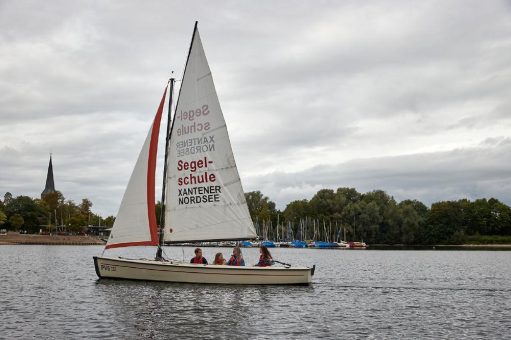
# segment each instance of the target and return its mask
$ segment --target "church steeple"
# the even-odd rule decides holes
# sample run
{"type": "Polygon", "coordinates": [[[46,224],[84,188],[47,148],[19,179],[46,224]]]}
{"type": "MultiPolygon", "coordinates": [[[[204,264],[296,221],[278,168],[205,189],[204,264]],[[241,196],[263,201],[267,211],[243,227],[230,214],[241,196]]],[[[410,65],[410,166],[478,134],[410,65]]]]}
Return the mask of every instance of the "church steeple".
{"type": "Polygon", "coordinates": [[[47,176],[45,189],[44,190],[41,194],[41,198],[42,198],[47,194],[55,192],[54,178],[53,175],[52,159],[52,155],[50,153],[50,158],[49,163],[47,176]]]}

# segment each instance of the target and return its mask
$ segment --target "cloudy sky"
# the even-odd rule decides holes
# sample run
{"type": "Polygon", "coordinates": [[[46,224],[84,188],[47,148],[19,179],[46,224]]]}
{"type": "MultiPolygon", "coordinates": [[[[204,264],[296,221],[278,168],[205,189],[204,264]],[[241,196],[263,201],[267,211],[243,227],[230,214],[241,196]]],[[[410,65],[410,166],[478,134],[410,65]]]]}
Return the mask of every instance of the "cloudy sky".
{"type": "Polygon", "coordinates": [[[282,209],[292,200],[309,199],[321,188],[355,187],[360,193],[382,188],[397,200],[418,199],[426,203],[463,198],[495,197],[511,205],[511,2],[499,1],[178,1],[0,1],[0,193],[38,197],[44,188],[50,151],[53,155],[56,188],[75,203],[86,197],[94,202],[93,211],[103,215],[115,215],[131,172],[171,71],[181,78],[195,20],[199,20],[199,29],[227,124],[245,191],[260,190],[282,209]]]}

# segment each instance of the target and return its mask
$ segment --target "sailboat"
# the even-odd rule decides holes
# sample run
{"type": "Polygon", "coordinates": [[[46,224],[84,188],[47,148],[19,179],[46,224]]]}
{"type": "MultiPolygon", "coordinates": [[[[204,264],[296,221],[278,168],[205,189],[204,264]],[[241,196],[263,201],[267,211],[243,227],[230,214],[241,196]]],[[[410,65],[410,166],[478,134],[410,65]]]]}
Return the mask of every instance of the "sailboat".
{"type": "Polygon", "coordinates": [[[172,96],[175,79],[170,79],[165,89],[156,114],[127,186],[112,230],[102,255],[94,257],[95,270],[99,278],[106,278],[212,284],[310,284],[315,267],[305,267],[288,265],[282,266],[261,267],[191,264],[176,260],[165,259],[162,251],[164,244],[206,241],[236,241],[257,239],[257,235],[250,216],[236,165],[223,115],[214,85],[211,72],[205,55],[196,21],[173,118],[171,120],[172,96]],[[169,87],[169,98],[164,167],[163,171],[162,202],[164,213],[160,218],[158,227],[155,209],[155,180],[158,137],[167,91],[169,87]],[[106,256],[105,252],[113,248],[151,246],[156,247],[155,259],[134,259],[106,256]]]}

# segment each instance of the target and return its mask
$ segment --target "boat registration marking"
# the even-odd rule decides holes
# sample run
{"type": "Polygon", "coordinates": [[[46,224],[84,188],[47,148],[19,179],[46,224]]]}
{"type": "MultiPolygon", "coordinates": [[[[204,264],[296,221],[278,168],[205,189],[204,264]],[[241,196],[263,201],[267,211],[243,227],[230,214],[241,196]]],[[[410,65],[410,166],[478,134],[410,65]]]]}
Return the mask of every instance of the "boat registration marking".
{"type": "Polygon", "coordinates": [[[108,271],[113,271],[111,272],[117,271],[117,267],[116,265],[102,264],[100,265],[101,269],[101,270],[108,271]]]}

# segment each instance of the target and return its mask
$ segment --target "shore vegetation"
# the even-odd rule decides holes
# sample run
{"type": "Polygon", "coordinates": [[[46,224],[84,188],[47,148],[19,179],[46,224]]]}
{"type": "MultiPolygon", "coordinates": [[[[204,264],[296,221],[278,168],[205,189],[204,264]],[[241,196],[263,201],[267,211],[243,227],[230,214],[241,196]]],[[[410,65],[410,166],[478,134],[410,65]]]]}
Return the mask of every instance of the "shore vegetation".
{"type": "MultiPolygon", "coordinates": [[[[439,201],[428,206],[417,200],[406,200],[399,202],[384,191],[378,190],[362,193],[353,188],[342,187],[337,189],[321,189],[311,199],[296,200],[288,203],[284,210],[278,210],[275,203],[259,191],[253,191],[245,194],[250,213],[259,235],[264,239],[281,240],[318,240],[331,242],[348,241],[363,241],[369,244],[406,245],[511,244],[511,207],[494,198],[480,198],[475,200],[461,199],[453,201],[439,201]]],[[[69,233],[84,233],[89,226],[101,226],[112,227],[115,216],[102,217],[92,211],[93,203],[85,197],[79,204],[65,198],[59,191],[47,195],[42,199],[34,199],[27,196],[14,196],[8,191],[0,201],[0,229],[30,233],[64,232],[69,233]]],[[[156,213],[159,219],[162,204],[158,202],[156,206],[156,213]]]]}

